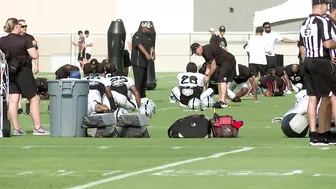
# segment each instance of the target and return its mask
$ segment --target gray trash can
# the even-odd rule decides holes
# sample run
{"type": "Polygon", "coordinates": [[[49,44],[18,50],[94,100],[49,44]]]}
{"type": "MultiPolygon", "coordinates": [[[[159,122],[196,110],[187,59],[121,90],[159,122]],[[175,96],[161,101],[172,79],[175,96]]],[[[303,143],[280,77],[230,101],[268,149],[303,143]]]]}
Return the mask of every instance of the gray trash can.
{"type": "Polygon", "coordinates": [[[62,80],[52,80],[48,81],[48,89],[50,96],[50,136],[57,137],[87,137],[87,129],[81,128],[83,118],[87,115],[89,84],[88,80],[72,79],[66,79],[62,80]]]}

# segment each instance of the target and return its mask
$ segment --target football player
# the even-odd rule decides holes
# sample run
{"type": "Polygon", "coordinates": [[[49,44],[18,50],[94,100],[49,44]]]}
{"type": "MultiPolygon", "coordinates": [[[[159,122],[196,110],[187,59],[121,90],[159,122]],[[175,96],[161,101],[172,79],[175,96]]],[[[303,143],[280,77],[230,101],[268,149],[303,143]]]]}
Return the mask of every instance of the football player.
{"type": "Polygon", "coordinates": [[[301,68],[299,64],[290,64],[285,67],[285,71],[289,79],[290,83],[292,89],[296,92],[301,91],[299,90],[303,89],[303,85],[304,71],[303,67],[301,68]]]}
{"type": "Polygon", "coordinates": [[[171,95],[178,101],[182,107],[188,106],[189,101],[194,98],[202,99],[207,96],[211,96],[213,94],[213,90],[210,88],[206,89],[206,87],[204,83],[204,75],[199,73],[197,73],[197,66],[195,63],[191,62],[187,64],[185,73],[181,73],[177,75],[178,83],[178,87],[173,87],[171,95]]]}
{"type": "Polygon", "coordinates": [[[239,64],[238,65],[239,73],[236,73],[235,78],[234,76],[233,81],[228,83],[228,98],[234,102],[241,102],[240,97],[244,96],[249,90],[249,86],[247,82],[248,81],[252,87],[253,92],[254,96],[254,100],[257,100],[257,94],[256,85],[254,81],[254,77],[253,77],[251,69],[246,66],[239,64]],[[236,94],[233,92],[237,87],[241,90],[236,94]]]}
{"type": "MultiPolygon", "coordinates": [[[[132,78],[126,77],[125,78],[124,74],[122,70],[121,71],[117,71],[113,77],[109,78],[108,78],[111,84],[111,88],[113,97],[117,108],[123,108],[130,111],[133,111],[141,106],[141,98],[139,93],[135,86],[134,80],[132,78]]],[[[104,98],[104,103],[106,100],[104,96],[104,98]]]]}
{"type": "Polygon", "coordinates": [[[111,92],[110,86],[111,84],[109,79],[107,78],[102,77],[98,76],[88,76],[82,79],[90,81],[89,82],[88,106],[88,115],[91,115],[95,113],[105,113],[109,112],[110,109],[112,111],[116,110],[115,102],[111,92]],[[110,106],[103,105],[102,100],[103,95],[105,96],[110,106]]]}
{"type": "Polygon", "coordinates": [[[91,75],[98,75],[103,76],[104,74],[104,68],[103,64],[100,63],[96,60],[98,59],[90,59],[92,60],[88,63],[84,64],[83,70],[84,74],[85,77],[91,75]]]}
{"type": "Polygon", "coordinates": [[[292,89],[293,90],[287,74],[284,68],[280,67],[281,66],[277,66],[273,64],[271,64],[267,72],[267,75],[271,75],[276,76],[282,79],[283,79],[285,85],[288,90],[286,92],[287,94],[291,94],[292,89]]]}
{"type": "Polygon", "coordinates": [[[258,85],[260,86],[263,91],[263,92],[266,97],[275,96],[283,96],[286,86],[284,80],[274,75],[269,75],[264,77],[263,77],[258,81],[258,85]]]}
{"type": "Polygon", "coordinates": [[[75,78],[80,79],[81,75],[80,77],[80,71],[78,67],[73,65],[67,64],[64,65],[60,67],[60,68],[56,70],[55,74],[56,76],[56,80],[60,79],[71,78],[75,78]]]}
{"type": "Polygon", "coordinates": [[[109,63],[107,59],[105,59],[102,61],[103,69],[104,67],[104,72],[106,77],[112,77],[115,72],[116,72],[116,68],[114,64],[110,63],[109,63]]]}

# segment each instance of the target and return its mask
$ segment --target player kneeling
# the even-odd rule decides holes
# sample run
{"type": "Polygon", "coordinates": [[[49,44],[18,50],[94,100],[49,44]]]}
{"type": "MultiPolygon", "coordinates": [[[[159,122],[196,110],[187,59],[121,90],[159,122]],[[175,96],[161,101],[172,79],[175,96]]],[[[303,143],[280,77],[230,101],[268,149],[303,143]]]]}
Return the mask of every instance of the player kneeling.
{"type": "Polygon", "coordinates": [[[283,96],[284,94],[284,90],[286,89],[286,85],[283,79],[273,75],[267,75],[269,76],[262,77],[258,83],[261,88],[262,88],[263,92],[266,97],[275,96],[283,96]]]}
{"type": "MultiPolygon", "coordinates": [[[[141,98],[139,93],[135,86],[133,79],[128,77],[123,76],[123,72],[121,71],[117,71],[113,77],[109,78],[108,78],[111,84],[111,89],[112,95],[115,101],[116,107],[119,108],[123,108],[129,111],[133,111],[137,109],[141,106],[141,98]]],[[[103,99],[104,104],[106,104],[107,100],[105,96],[103,99]]]]}
{"type": "Polygon", "coordinates": [[[179,102],[181,107],[188,107],[188,104],[190,100],[194,98],[201,99],[202,99],[207,96],[211,96],[213,94],[213,90],[209,88],[205,90],[204,79],[204,75],[199,73],[197,73],[197,66],[195,63],[191,62],[187,64],[186,71],[185,73],[181,73],[177,75],[177,77],[179,85],[178,87],[174,87],[172,90],[171,96],[172,96],[179,102]]]}
{"type": "Polygon", "coordinates": [[[111,110],[112,111],[116,110],[115,102],[110,89],[110,83],[109,79],[103,77],[95,76],[88,76],[84,78],[84,79],[89,81],[89,85],[88,104],[88,115],[92,115],[96,113],[107,113],[111,110]],[[106,98],[110,107],[103,105],[102,100],[104,94],[106,98]]]}

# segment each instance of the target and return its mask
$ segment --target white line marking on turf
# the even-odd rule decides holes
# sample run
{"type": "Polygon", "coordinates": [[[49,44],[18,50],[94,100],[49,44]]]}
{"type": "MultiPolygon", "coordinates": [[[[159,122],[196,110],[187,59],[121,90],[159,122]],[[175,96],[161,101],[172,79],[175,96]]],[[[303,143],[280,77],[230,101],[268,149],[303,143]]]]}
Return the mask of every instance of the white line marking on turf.
{"type": "Polygon", "coordinates": [[[270,129],[268,128],[272,128],[272,126],[265,126],[265,128],[270,129]]]}
{"type": "Polygon", "coordinates": [[[102,176],[106,176],[111,175],[116,173],[120,173],[122,171],[112,171],[110,172],[109,172],[101,174],[102,176]]]}
{"type": "Polygon", "coordinates": [[[178,109],[178,107],[170,107],[168,108],[164,108],[158,109],[155,111],[163,111],[175,109],[178,109]]]}
{"type": "Polygon", "coordinates": [[[190,163],[203,160],[214,158],[218,158],[225,155],[243,152],[248,151],[253,149],[253,147],[246,147],[240,149],[231,151],[214,154],[210,156],[206,157],[202,157],[190,159],[173,163],[167,164],[164,165],[151,168],[133,172],[128,173],[119,175],[104,179],[78,186],[70,188],[68,189],[83,189],[99,185],[113,181],[118,180],[137,175],[154,171],[161,170],[171,167],[175,167],[181,165],[190,163]]]}
{"type": "Polygon", "coordinates": [[[327,147],[323,147],[323,148],[320,149],[322,150],[329,150],[331,148],[327,147]]]}
{"type": "Polygon", "coordinates": [[[33,171],[26,171],[24,172],[18,173],[17,175],[19,176],[20,175],[33,174],[33,171]]]}
{"type": "Polygon", "coordinates": [[[316,177],[321,176],[321,174],[315,174],[312,176],[316,177]]]}
{"type": "Polygon", "coordinates": [[[65,176],[75,173],[72,171],[68,171],[70,172],[66,172],[59,175],[60,176],[65,176]]]}
{"type": "Polygon", "coordinates": [[[183,148],[184,147],[179,146],[175,146],[171,148],[171,149],[175,150],[183,148]]]}
{"type": "Polygon", "coordinates": [[[98,149],[107,149],[111,147],[112,146],[100,146],[102,147],[98,147],[98,149]]]}
{"type": "MultiPolygon", "coordinates": [[[[0,145],[0,148],[21,148],[25,149],[36,148],[97,148],[100,146],[95,146],[67,145],[61,146],[63,145],[38,145],[32,146],[12,145],[0,145]]],[[[317,149],[321,150],[322,147],[318,147],[304,146],[253,146],[254,148],[263,149],[317,149]]],[[[163,146],[152,145],[145,146],[147,145],[141,146],[142,145],[136,146],[127,146],[122,145],[118,146],[108,146],[106,147],[115,148],[171,148],[174,146],[163,146]]],[[[242,148],[245,146],[217,146],[215,145],[211,146],[207,146],[203,145],[205,146],[181,146],[179,147],[186,148],[216,148],[233,149],[242,148]]],[[[323,148],[327,148],[325,147],[323,147],[323,148]]],[[[332,148],[334,147],[329,147],[332,148]]]]}

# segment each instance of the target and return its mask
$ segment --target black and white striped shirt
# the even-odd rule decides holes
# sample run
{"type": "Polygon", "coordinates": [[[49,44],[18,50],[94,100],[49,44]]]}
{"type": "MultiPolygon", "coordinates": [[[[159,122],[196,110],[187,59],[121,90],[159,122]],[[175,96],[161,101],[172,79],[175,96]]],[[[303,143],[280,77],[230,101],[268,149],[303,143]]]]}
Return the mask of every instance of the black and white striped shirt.
{"type": "MultiPolygon", "coordinates": [[[[336,21],[332,18],[329,16],[325,16],[325,19],[330,22],[331,28],[331,34],[332,40],[336,41],[336,21]]],[[[329,49],[330,55],[332,57],[336,57],[336,49],[329,49]]]]}
{"type": "Polygon", "coordinates": [[[331,32],[331,23],[321,16],[316,14],[311,14],[302,24],[300,28],[300,40],[303,44],[305,48],[305,57],[312,58],[328,58],[330,57],[329,50],[323,46],[323,42],[332,39],[331,32]]]}

